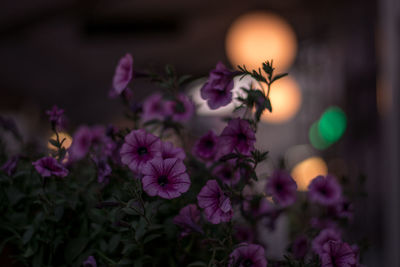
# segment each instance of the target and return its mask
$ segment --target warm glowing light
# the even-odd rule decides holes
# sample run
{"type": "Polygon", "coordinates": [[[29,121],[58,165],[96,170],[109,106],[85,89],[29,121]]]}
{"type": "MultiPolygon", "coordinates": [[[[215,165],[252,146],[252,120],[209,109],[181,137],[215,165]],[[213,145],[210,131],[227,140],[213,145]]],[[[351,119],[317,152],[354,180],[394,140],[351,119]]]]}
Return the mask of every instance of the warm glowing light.
{"type": "Polygon", "coordinates": [[[229,59],[234,66],[245,64],[249,69],[258,69],[265,60],[273,60],[278,72],[286,71],[292,64],[296,54],[297,48],[297,42],[295,34],[290,25],[284,19],[277,15],[265,12],[253,12],[240,16],[231,26],[226,37],[226,52],[229,59]]]}
{"type": "MultiPolygon", "coordinates": [[[[72,142],[72,137],[68,134],[64,132],[60,132],[58,133],[60,142],[65,138],[65,142],[64,140],[62,147],[65,147],[63,148],[67,149],[71,146],[72,142]]],[[[51,150],[56,150],[56,148],[52,145],[51,145],[49,141],[48,146],[48,148],[51,150]]],[[[56,134],[53,134],[50,138],[55,140],[57,139],[56,134]]]]}
{"type": "Polygon", "coordinates": [[[326,175],[328,171],[327,165],[323,159],[319,157],[311,157],[297,164],[293,169],[291,173],[292,176],[297,183],[298,187],[298,190],[302,191],[306,191],[308,186],[312,179],[319,175],[326,175]]]}
{"type": "Polygon", "coordinates": [[[295,80],[289,77],[285,77],[273,83],[270,94],[270,99],[272,107],[272,114],[268,111],[264,111],[262,118],[263,121],[271,123],[282,123],[286,122],[295,116],[299,109],[301,104],[302,98],[300,90],[298,85],[295,80]]]}

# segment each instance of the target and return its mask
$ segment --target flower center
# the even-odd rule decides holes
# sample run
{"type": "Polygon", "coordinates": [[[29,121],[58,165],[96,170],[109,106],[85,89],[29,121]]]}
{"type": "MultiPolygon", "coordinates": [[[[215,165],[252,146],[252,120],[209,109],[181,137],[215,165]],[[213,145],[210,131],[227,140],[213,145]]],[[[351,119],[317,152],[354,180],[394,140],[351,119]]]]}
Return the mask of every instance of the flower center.
{"type": "Polygon", "coordinates": [[[247,140],[247,136],[243,133],[239,133],[237,136],[237,139],[240,141],[246,141],[247,140]]]}
{"type": "Polygon", "coordinates": [[[283,185],[281,183],[277,183],[275,186],[277,192],[281,192],[283,189],[283,185]]]}
{"type": "Polygon", "coordinates": [[[319,190],[322,195],[325,196],[329,196],[329,190],[325,187],[321,187],[323,188],[319,188],[321,189],[319,190]]]}
{"type": "Polygon", "coordinates": [[[248,258],[244,260],[242,264],[242,266],[246,267],[250,267],[253,266],[253,263],[251,259],[248,258]]]}
{"type": "Polygon", "coordinates": [[[166,175],[162,175],[160,176],[159,176],[157,181],[160,186],[163,187],[167,185],[168,183],[168,177],[166,175]]]}
{"type": "Polygon", "coordinates": [[[209,149],[212,149],[214,146],[214,142],[211,140],[207,140],[204,142],[204,146],[209,149]]]}
{"type": "Polygon", "coordinates": [[[225,169],[222,174],[225,179],[231,179],[232,177],[232,172],[230,170],[226,169],[225,169]]]}
{"type": "Polygon", "coordinates": [[[175,104],[174,110],[176,111],[174,112],[181,114],[185,112],[185,108],[184,104],[180,101],[177,101],[175,104]]]}
{"type": "Polygon", "coordinates": [[[137,151],[137,152],[140,156],[144,155],[148,153],[148,151],[146,147],[139,147],[137,151]]]}

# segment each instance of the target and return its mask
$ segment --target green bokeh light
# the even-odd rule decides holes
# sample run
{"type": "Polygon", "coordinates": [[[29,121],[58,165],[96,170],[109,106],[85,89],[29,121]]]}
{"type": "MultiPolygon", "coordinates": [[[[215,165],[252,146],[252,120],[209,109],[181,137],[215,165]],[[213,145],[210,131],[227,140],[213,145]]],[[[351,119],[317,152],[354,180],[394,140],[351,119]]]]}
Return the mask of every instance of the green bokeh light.
{"type": "Polygon", "coordinates": [[[312,146],[317,149],[322,150],[326,149],[334,143],[338,141],[343,135],[346,129],[347,125],[347,120],[346,115],[343,110],[338,107],[333,106],[328,108],[321,116],[320,119],[312,124],[309,130],[309,139],[312,146]]]}
{"type": "Polygon", "coordinates": [[[309,130],[309,139],[312,146],[317,149],[322,150],[323,150],[329,147],[332,143],[330,142],[328,142],[322,138],[318,130],[318,121],[312,124],[309,130]]]}
{"type": "Polygon", "coordinates": [[[346,115],[343,110],[338,107],[330,107],[323,113],[318,123],[318,132],[321,138],[328,143],[333,143],[339,140],[343,135],[346,129],[347,124],[347,120],[346,115]]]}

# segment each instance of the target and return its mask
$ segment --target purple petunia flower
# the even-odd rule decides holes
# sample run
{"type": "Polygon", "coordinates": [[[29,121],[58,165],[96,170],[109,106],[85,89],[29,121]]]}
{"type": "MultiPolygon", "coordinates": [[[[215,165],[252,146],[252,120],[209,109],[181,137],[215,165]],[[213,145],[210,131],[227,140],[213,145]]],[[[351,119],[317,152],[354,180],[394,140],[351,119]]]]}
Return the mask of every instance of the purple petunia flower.
{"type": "Polygon", "coordinates": [[[191,182],[189,176],[186,172],[186,168],[182,161],[176,158],[170,159],[164,159],[157,157],[147,163],[142,169],[143,178],[142,179],[143,189],[148,195],[153,196],[159,195],[157,196],[167,199],[171,199],[179,197],[183,193],[187,192],[190,186],[191,182]]]}
{"type": "Polygon", "coordinates": [[[92,139],[92,133],[89,127],[85,126],[81,126],[75,133],[73,137],[73,140],[71,146],[69,150],[71,158],[71,160],[79,160],[86,156],[86,155],[89,151],[91,145],[92,139]]]}
{"type": "Polygon", "coordinates": [[[235,225],[234,230],[234,235],[239,241],[246,242],[253,242],[255,239],[254,231],[253,227],[252,227],[245,225],[238,225],[240,226],[235,225]]]}
{"type": "Polygon", "coordinates": [[[216,68],[210,72],[208,81],[206,82],[200,90],[202,99],[207,100],[207,103],[210,109],[217,109],[224,106],[228,105],[232,100],[232,90],[234,86],[234,80],[233,82],[234,73],[228,69],[220,62],[216,66],[216,68]]]}
{"type": "Polygon", "coordinates": [[[255,197],[252,199],[244,200],[243,203],[243,210],[247,213],[257,218],[264,216],[267,216],[275,212],[275,208],[270,201],[269,201],[264,197],[255,197]]]}
{"type": "Polygon", "coordinates": [[[15,173],[17,166],[20,157],[18,155],[14,155],[4,163],[0,169],[5,172],[8,176],[12,176],[15,173]]]}
{"type": "Polygon", "coordinates": [[[6,118],[0,115],[0,127],[7,131],[11,132],[17,139],[21,139],[22,137],[20,132],[18,128],[14,119],[10,118],[6,118]]]}
{"type": "Polygon", "coordinates": [[[203,159],[204,160],[213,160],[217,152],[218,148],[218,137],[213,131],[209,131],[209,132],[200,138],[195,144],[193,148],[193,154],[203,159]]]}
{"type": "Polygon", "coordinates": [[[230,221],[233,215],[233,211],[229,197],[225,195],[219,186],[216,180],[209,180],[199,193],[197,197],[199,207],[204,209],[204,212],[206,216],[207,220],[214,224],[218,224],[222,222],[226,222],[230,221]]]}
{"type": "Polygon", "coordinates": [[[97,264],[95,258],[93,256],[89,256],[82,264],[83,264],[83,267],[97,267],[97,264]]]}
{"type": "Polygon", "coordinates": [[[61,126],[62,122],[63,114],[64,114],[64,110],[59,108],[55,105],[52,108],[52,109],[46,111],[46,113],[49,117],[49,120],[51,124],[55,127],[57,127],[61,126]]]}
{"type": "Polygon", "coordinates": [[[186,95],[180,94],[177,98],[171,101],[167,101],[165,105],[166,115],[171,116],[172,120],[182,122],[186,122],[191,119],[194,113],[195,108],[193,103],[186,95]]]}
{"type": "Polygon", "coordinates": [[[266,186],[266,192],[271,195],[274,201],[279,205],[283,207],[286,207],[293,204],[296,200],[296,196],[297,184],[293,179],[287,172],[280,170],[274,172],[272,176],[269,179],[266,186]]]}
{"type": "Polygon", "coordinates": [[[223,156],[237,150],[240,153],[244,155],[250,155],[250,152],[254,150],[254,144],[256,140],[255,134],[248,121],[238,118],[229,121],[228,125],[224,129],[221,134],[219,138],[219,155],[223,156]]]}
{"type": "Polygon", "coordinates": [[[239,170],[235,169],[235,165],[236,161],[234,160],[230,160],[216,166],[213,170],[213,175],[220,179],[223,182],[228,185],[232,186],[238,183],[240,179],[240,174],[239,170]]]}
{"type": "Polygon", "coordinates": [[[306,256],[308,249],[308,241],[306,236],[304,235],[299,235],[294,241],[291,248],[292,248],[292,252],[295,258],[298,259],[302,259],[306,256]]]}
{"type": "Polygon", "coordinates": [[[143,105],[143,113],[142,117],[143,121],[149,121],[155,119],[162,120],[165,118],[166,114],[165,102],[164,101],[161,94],[159,93],[155,93],[150,96],[144,100],[143,105]]]}
{"type": "Polygon", "coordinates": [[[354,212],[354,206],[352,202],[345,198],[342,198],[339,202],[332,207],[332,213],[336,216],[340,218],[346,218],[350,220],[354,219],[353,218],[354,212]]]}
{"type": "Polygon", "coordinates": [[[145,164],[149,161],[158,156],[161,156],[161,140],[157,137],[149,133],[142,129],[137,130],[132,130],[129,134],[125,136],[125,142],[122,147],[120,151],[121,159],[122,163],[126,164],[132,171],[140,173],[145,164]]]}
{"type": "Polygon", "coordinates": [[[323,230],[313,239],[312,244],[312,248],[315,253],[319,255],[323,254],[323,246],[329,241],[339,241],[341,240],[341,236],[340,232],[334,229],[332,229],[328,228],[323,230]]]}
{"type": "Polygon", "coordinates": [[[333,175],[327,175],[326,177],[322,176],[318,176],[312,180],[308,187],[309,191],[308,194],[310,201],[318,203],[322,205],[333,205],[339,202],[341,198],[342,191],[340,186],[336,180],[333,175]]]}
{"type": "Polygon", "coordinates": [[[110,175],[112,171],[112,170],[110,166],[107,162],[107,158],[103,157],[93,157],[93,161],[95,162],[97,169],[97,181],[100,183],[108,183],[108,178],[110,175]]]}
{"type": "Polygon", "coordinates": [[[322,267],[350,267],[354,266],[357,262],[356,255],[352,249],[347,243],[339,241],[332,241],[327,242],[323,247],[323,251],[321,257],[322,267]]]}
{"type": "Polygon", "coordinates": [[[200,226],[199,227],[200,217],[200,212],[195,204],[189,204],[181,209],[178,215],[174,218],[173,222],[182,228],[181,237],[186,236],[190,233],[193,232],[197,232],[202,234],[204,233],[200,226]]]}
{"type": "Polygon", "coordinates": [[[38,173],[43,177],[49,177],[53,175],[59,177],[64,177],[68,175],[68,171],[64,166],[57,162],[57,160],[51,157],[44,157],[32,163],[38,173]]]}
{"type": "Polygon", "coordinates": [[[132,57],[129,53],[120,59],[116,68],[115,73],[113,79],[113,88],[119,96],[125,89],[126,89],[129,82],[131,81],[133,73],[133,59],[132,57]]]}
{"type": "Polygon", "coordinates": [[[174,147],[172,143],[170,142],[162,142],[161,149],[161,157],[164,159],[172,158],[176,158],[182,160],[186,159],[186,155],[183,149],[178,147],[174,147]]]}
{"type": "Polygon", "coordinates": [[[320,218],[314,217],[310,219],[310,222],[309,222],[312,227],[318,229],[326,229],[324,228],[338,229],[338,226],[336,222],[328,218],[320,218]]]}
{"type": "Polygon", "coordinates": [[[229,255],[229,260],[228,267],[245,267],[249,266],[256,267],[267,267],[267,261],[265,255],[265,251],[263,247],[255,244],[242,243],[229,255]]]}

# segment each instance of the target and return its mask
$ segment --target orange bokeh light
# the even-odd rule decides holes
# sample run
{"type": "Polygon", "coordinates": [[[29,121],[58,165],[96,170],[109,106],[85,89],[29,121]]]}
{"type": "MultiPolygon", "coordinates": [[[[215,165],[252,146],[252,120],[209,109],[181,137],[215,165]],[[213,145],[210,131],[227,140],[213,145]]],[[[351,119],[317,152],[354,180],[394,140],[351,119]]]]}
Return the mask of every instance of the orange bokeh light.
{"type": "Polygon", "coordinates": [[[298,186],[298,190],[302,191],[306,191],[309,184],[316,176],[321,175],[326,175],[328,171],[327,165],[323,159],[319,157],[311,157],[302,161],[295,166],[292,171],[291,174],[298,186]]]}
{"type": "Polygon", "coordinates": [[[291,27],[284,19],[277,15],[266,12],[253,12],[240,16],[231,26],[226,37],[226,53],[231,62],[235,66],[245,64],[248,69],[258,69],[265,60],[273,60],[276,68],[278,72],[283,72],[289,68],[293,62],[297,51],[297,42],[295,34],[291,27]]]}
{"type": "Polygon", "coordinates": [[[270,93],[270,99],[272,107],[272,113],[268,111],[264,111],[261,118],[263,121],[271,123],[282,123],[287,121],[291,119],[298,111],[301,105],[302,100],[302,96],[298,85],[295,80],[289,77],[285,77],[281,79],[276,81],[272,85],[270,93]]]}

